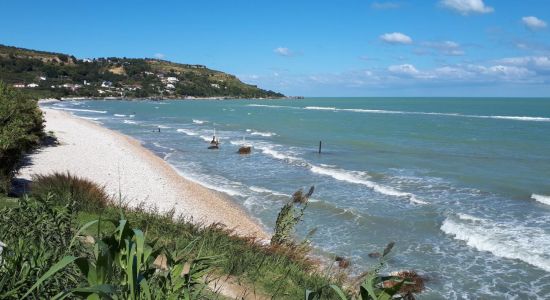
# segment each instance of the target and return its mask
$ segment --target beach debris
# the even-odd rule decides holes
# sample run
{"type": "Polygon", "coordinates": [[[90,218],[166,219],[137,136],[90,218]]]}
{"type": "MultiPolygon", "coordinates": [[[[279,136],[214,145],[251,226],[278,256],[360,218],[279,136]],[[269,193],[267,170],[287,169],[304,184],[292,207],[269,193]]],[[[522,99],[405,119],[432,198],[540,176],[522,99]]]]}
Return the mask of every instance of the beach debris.
{"type": "Polygon", "coordinates": [[[340,256],[336,256],[335,259],[336,262],[338,262],[338,267],[345,269],[349,267],[351,263],[348,259],[345,258],[340,256]]]}
{"type": "Polygon", "coordinates": [[[419,274],[412,270],[405,270],[401,271],[391,272],[389,275],[397,278],[393,280],[387,280],[383,282],[384,288],[390,288],[395,286],[399,284],[404,281],[404,284],[402,284],[399,291],[402,295],[406,294],[419,293],[423,291],[425,286],[425,281],[419,274]]]}
{"type": "Polygon", "coordinates": [[[242,146],[238,149],[238,153],[241,154],[250,154],[251,152],[252,147],[250,146],[242,146]]]}

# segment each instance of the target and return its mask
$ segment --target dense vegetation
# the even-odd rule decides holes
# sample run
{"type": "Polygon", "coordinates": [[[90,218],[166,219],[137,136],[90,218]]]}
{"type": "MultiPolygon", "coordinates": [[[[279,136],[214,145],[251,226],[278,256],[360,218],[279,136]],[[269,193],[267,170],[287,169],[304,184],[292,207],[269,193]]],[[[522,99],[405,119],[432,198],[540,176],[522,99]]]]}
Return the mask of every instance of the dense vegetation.
{"type": "Polygon", "coordinates": [[[8,194],[11,180],[25,153],[37,146],[43,134],[43,123],[41,111],[38,108],[35,101],[28,98],[0,81],[0,194],[8,194]]]}
{"type": "Polygon", "coordinates": [[[209,69],[201,65],[180,64],[157,59],[150,59],[118,58],[114,57],[93,59],[80,59],[64,54],[31,50],[0,45],[0,79],[11,85],[19,86],[27,95],[44,98],[53,97],[113,97],[146,98],[217,97],[258,98],[279,98],[285,96],[279,93],[264,90],[252,85],[245,84],[236,77],[222,72],[209,69]]]}
{"type": "MultiPolygon", "coordinates": [[[[18,200],[16,204],[0,210],[0,241],[5,243],[0,262],[0,299],[85,298],[96,299],[224,299],[215,288],[222,282],[238,286],[240,296],[256,295],[261,299],[393,299],[414,299],[412,292],[421,290],[421,281],[414,273],[392,276],[380,276],[379,272],[394,243],[384,249],[379,266],[349,282],[350,287],[344,290],[340,287],[346,277],[343,270],[348,266],[338,264],[324,271],[308,256],[306,246],[289,243],[268,245],[251,238],[240,237],[218,225],[202,226],[177,217],[171,213],[159,214],[156,210],[119,206],[105,194],[102,188],[86,180],[67,174],[54,174],[34,178],[30,195],[18,200]],[[76,203],[77,198],[88,203],[76,203]],[[46,190],[49,185],[54,193],[46,190]]],[[[305,204],[296,195],[288,202],[305,204]]]]}

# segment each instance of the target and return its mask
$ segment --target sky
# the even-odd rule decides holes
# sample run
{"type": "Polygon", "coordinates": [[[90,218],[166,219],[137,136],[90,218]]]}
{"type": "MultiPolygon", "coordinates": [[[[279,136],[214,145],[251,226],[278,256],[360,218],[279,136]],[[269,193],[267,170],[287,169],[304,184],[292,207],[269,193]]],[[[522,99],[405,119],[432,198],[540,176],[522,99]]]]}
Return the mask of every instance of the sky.
{"type": "Polygon", "coordinates": [[[154,57],[181,63],[200,64],[238,76],[242,81],[289,95],[314,96],[447,96],[465,97],[488,96],[500,97],[509,96],[550,97],[550,0],[397,0],[393,1],[341,0],[268,0],[123,1],[3,1],[0,10],[0,44],[71,54],[79,58],[110,57],[154,57]]]}

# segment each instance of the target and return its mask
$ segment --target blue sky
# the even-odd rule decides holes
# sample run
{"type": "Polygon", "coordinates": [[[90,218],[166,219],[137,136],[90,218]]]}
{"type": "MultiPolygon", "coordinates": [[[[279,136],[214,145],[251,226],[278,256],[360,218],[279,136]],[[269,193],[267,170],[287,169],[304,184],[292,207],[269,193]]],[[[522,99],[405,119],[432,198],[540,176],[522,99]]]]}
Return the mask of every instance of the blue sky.
{"type": "Polygon", "coordinates": [[[177,62],[199,64],[234,74],[244,81],[291,95],[324,96],[550,96],[550,0],[440,0],[392,1],[318,0],[314,1],[282,0],[275,1],[214,0],[206,1],[9,1],[2,3],[0,23],[0,44],[72,54],[80,58],[113,56],[128,57],[157,57],[177,62]]]}

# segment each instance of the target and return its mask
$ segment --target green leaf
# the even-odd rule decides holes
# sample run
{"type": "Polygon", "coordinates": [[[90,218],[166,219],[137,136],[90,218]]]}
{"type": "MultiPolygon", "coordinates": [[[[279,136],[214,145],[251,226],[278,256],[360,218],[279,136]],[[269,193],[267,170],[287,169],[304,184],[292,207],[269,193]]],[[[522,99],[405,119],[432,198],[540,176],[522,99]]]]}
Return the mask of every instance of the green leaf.
{"type": "Polygon", "coordinates": [[[80,236],[81,233],[91,226],[98,222],[98,220],[94,220],[92,221],[91,221],[82,226],[74,236],[71,241],[69,245],[69,249],[71,248],[74,242],[78,236],[80,236]]]}
{"type": "Polygon", "coordinates": [[[339,296],[341,300],[347,300],[347,298],[345,294],[340,287],[337,286],[333,284],[329,285],[329,287],[335,291],[338,296],[339,296]]]}
{"type": "Polygon", "coordinates": [[[57,263],[50,268],[43,276],[39,278],[35,284],[24,294],[22,298],[26,298],[33,290],[37,288],[40,284],[48,279],[57,272],[61,270],[71,263],[78,259],[77,257],[71,256],[66,256],[62,258],[62,260],[57,263]]]}

